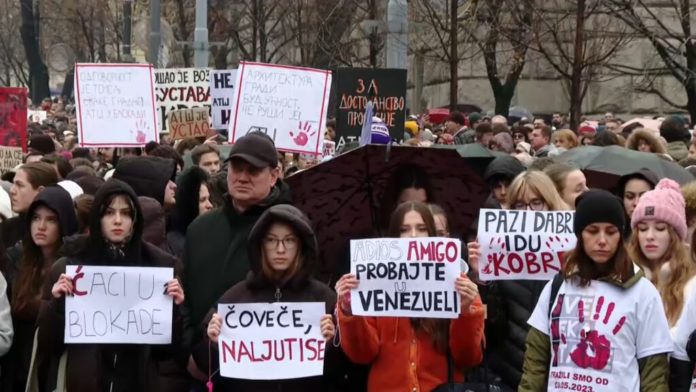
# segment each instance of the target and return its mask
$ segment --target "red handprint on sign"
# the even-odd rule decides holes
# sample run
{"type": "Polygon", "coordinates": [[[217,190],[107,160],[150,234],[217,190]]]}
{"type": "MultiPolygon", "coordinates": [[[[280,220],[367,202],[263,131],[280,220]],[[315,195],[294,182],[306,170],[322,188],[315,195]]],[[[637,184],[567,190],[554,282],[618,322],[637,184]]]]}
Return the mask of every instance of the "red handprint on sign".
{"type": "MultiPolygon", "coordinates": [[[[599,334],[598,330],[586,330],[584,329],[580,331],[580,340],[569,356],[575,364],[582,368],[592,368],[596,370],[601,370],[605,368],[611,356],[611,341],[604,335],[599,334]]],[[[599,296],[593,319],[599,322],[600,316],[604,302],[604,296],[599,296]]],[[[601,322],[607,325],[616,305],[612,302],[607,306],[605,315],[601,322]]],[[[619,332],[625,323],[626,317],[622,316],[612,330],[612,334],[615,335],[619,332]]],[[[580,300],[578,306],[578,315],[580,323],[584,323],[584,301],[580,300]]],[[[565,336],[561,335],[562,340],[565,344],[565,336]]]]}
{"type": "MultiPolygon", "coordinates": [[[[146,133],[142,131],[149,131],[149,128],[146,123],[142,118],[135,123],[136,141],[138,143],[146,143],[146,133]]],[[[133,134],[133,130],[129,133],[133,134]]]]}
{"type": "MultiPolygon", "coordinates": [[[[482,268],[482,272],[486,274],[494,274],[494,267],[496,259],[496,256],[490,253],[487,258],[487,264],[482,268]]],[[[492,237],[489,243],[489,248],[493,248],[493,245],[500,246],[504,252],[506,248],[505,243],[502,237],[492,237]]],[[[498,258],[502,257],[503,252],[497,252],[498,258]]]]}
{"type": "Polygon", "coordinates": [[[298,125],[297,136],[291,130],[289,133],[296,145],[301,146],[305,146],[309,141],[309,137],[315,135],[316,131],[311,132],[311,126],[308,121],[303,124],[300,120],[298,125]]]}

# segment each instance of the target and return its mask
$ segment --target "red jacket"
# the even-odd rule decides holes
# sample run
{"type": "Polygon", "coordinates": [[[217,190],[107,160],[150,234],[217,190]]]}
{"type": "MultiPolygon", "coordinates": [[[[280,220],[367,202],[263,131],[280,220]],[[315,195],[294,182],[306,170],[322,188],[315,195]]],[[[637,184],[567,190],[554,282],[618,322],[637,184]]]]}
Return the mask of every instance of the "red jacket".
{"type": "MultiPolygon", "coordinates": [[[[381,392],[429,392],[439,385],[447,382],[447,354],[436,351],[429,336],[424,333],[415,333],[408,318],[402,317],[372,317],[350,316],[346,314],[337,306],[338,322],[341,339],[341,347],[351,361],[362,364],[371,364],[368,380],[368,391],[381,392]]],[[[455,380],[463,381],[462,369],[478,365],[482,359],[482,343],[484,332],[484,311],[480,297],[477,296],[470,308],[461,312],[460,317],[451,321],[449,344],[455,364],[455,380]]]]}

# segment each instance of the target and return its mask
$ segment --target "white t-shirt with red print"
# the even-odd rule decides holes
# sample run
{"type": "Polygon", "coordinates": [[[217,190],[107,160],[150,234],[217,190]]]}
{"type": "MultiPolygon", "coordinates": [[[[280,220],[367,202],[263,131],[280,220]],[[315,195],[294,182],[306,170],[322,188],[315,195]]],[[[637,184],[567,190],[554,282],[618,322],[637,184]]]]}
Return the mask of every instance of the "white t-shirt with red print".
{"type": "MultiPolygon", "coordinates": [[[[686,345],[690,336],[696,329],[696,296],[693,295],[694,290],[693,283],[695,278],[691,278],[685,289],[685,294],[686,300],[679,318],[676,324],[671,330],[674,343],[673,351],[671,356],[682,361],[690,361],[686,351],[686,345]]],[[[690,391],[696,392],[696,370],[692,377],[690,391]]]]}
{"type": "Polygon", "coordinates": [[[548,335],[551,341],[551,360],[549,371],[548,391],[612,392],[640,390],[639,359],[672,351],[672,343],[667,322],[659,294],[653,284],[642,277],[638,282],[626,289],[604,282],[594,281],[587,287],[581,288],[574,282],[564,281],[560,288],[549,319],[549,300],[551,289],[551,281],[546,285],[528,322],[531,326],[548,335]]]}

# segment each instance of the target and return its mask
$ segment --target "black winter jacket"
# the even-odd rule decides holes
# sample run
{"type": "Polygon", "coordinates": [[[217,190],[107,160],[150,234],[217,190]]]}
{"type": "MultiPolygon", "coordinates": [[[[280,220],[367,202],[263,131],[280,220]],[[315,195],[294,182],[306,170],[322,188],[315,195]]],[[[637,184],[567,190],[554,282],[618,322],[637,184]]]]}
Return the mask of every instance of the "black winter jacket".
{"type": "MultiPolygon", "coordinates": [[[[217,303],[297,302],[324,302],[327,315],[333,313],[336,301],[336,294],[326,285],[312,278],[313,271],[317,264],[318,246],[308,219],[295,207],[288,205],[277,205],[270,208],[261,216],[249,235],[248,250],[252,270],[248,274],[246,280],[238,283],[228,290],[218,299],[217,303]],[[301,269],[283,282],[273,282],[262,273],[261,254],[262,240],[271,224],[278,221],[289,223],[301,239],[303,261],[301,269]]],[[[274,391],[293,392],[328,391],[326,377],[314,377],[286,380],[274,380],[270,381],[215,378],[215,391],[256,392],[270,392],[274,391]]],[[[217,345],[211,344],[207,338],[195,346],[193,353],[193,357],[198,367],[205,373],[214,373],[219,367],[217,345]],[[213,354],[209,356],[209,346],[213,354]],[[212,364],[208,361],[212,357],[212,364]]],[[[326,375],[336,368],[335,356],[330,353],[331,349],[327,347],[324,365],[326,375]]],[[[216,305],[201,324],[200,329],[205,333],[209,320],[217,310],[216,305]]]]}
{"type": "Polygon", "coordinates": [[[150,197],[158,201],[162,205],[164,205],[165,188],[168,182],[175,180],[176,172],[176,163],[173,159],[145,156],[147,157],[131,157],[120,159],[118,164],[115,169],[113,177],[127,183],[135,192],[137,196],[143,196],[150,197]]]}
{"type": "Polygon", "coordinates": [[[39,382],[44,386],[44,390],[52,390],[55,384],[57,363],[64,350],[68,353],[66,385],[68,391],[102,392],[149,391],[188,391],[188,381],[185,375],[185,355],[181,352],[182,318],[178,306],[174,304],[172,341],[170,345],[120,344],[64,344],[65,298],[55,299],[51,293],[52,285],[66,269],[66,265],[144,266],[174,268],[176,277],[180,269],[176,259],[153,245],[142,241],[143,225],[143,215],[135,193],[127,184],[112,178],[102,186],[95,196],[94,206],[89,219],[91,236],[77,236],[65,242],[62,251],[65,255],[54,264],[44,284],[41,308],[38,319],[39,382]],[[124,246],[117,251],[101,237],[101,217],[110,199],[115,194],[126,196],[135,210],[133,234],[124,246]]]}
{"type": "MultiPolygon", "coordinates": [[[[12,311],[14,338],[10,352],[2,358],[2,381],[0,385],[0,391],[24,390],[30,365],[33,345],[36,321],[41,303],[37,292],[35,299],[26,301],[22,309],[17,309],[17,301],[13,292],[17,288],[24,252],[24,245],[33,246],[30,227],[31,219],[27,219],[21,233],[24,239],[8,250],[9,266],[7,275],[8,283],[8,296],[13,304],[12,311]]],[[[77,232],[78,226],[72,199],[66,190],[57,186],[50,186],[43,189],[36,197],[27,211],[27,217],[32,217],[37,209],[42,206],[46,207],[55,213],[58,219],[61,237],[71,236],[77,232]]]]}
{"type": "Polygon", "coordinates": [[[184,256],[184,289],[186,293],[186,311],[185,330],[187,343],[198,343],[201,339],[199,327],[209,310],[225,291],[237,283],[244,280],[250,268],[250,264],[247,249],[249,233],[263,212],[273,205],[286,203],[290,203],[290,191],[286,184],[279,180],[265,201],[241,213],[234,208],[228,195],[223,206],[197,218],[188,226],[184,256]]]}
{"type": "Polygon", "coordinates": [[[526,340],[529,329],[527,322],[535,308],[546,281],[513,280],[511,281],[499,281],[492,283],[488,289],[490,294],[486,301],[489,311],[494,313],[498,322],[496,326],[491,328],[487,325],[487,336],[488,348],[486,352],[488,365],[493,374],[498,376],[503,384],[513,390],[517,390],[522,374],[526,340]],[[503,309],[495,309],[496,305],[503,309]]]}

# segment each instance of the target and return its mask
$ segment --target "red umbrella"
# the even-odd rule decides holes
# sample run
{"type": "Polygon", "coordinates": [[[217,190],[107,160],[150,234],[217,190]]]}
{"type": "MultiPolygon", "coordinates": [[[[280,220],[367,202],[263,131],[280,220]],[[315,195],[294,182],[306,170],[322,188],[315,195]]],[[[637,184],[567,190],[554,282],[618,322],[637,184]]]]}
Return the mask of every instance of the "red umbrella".
{"type": "Polygon", "coordinates": [[[427,114],[429,122],[434,125],[438,125],[444,123],[450,113],[449,109],[438,108],[436,109],[429,109],[427,114]]]}

